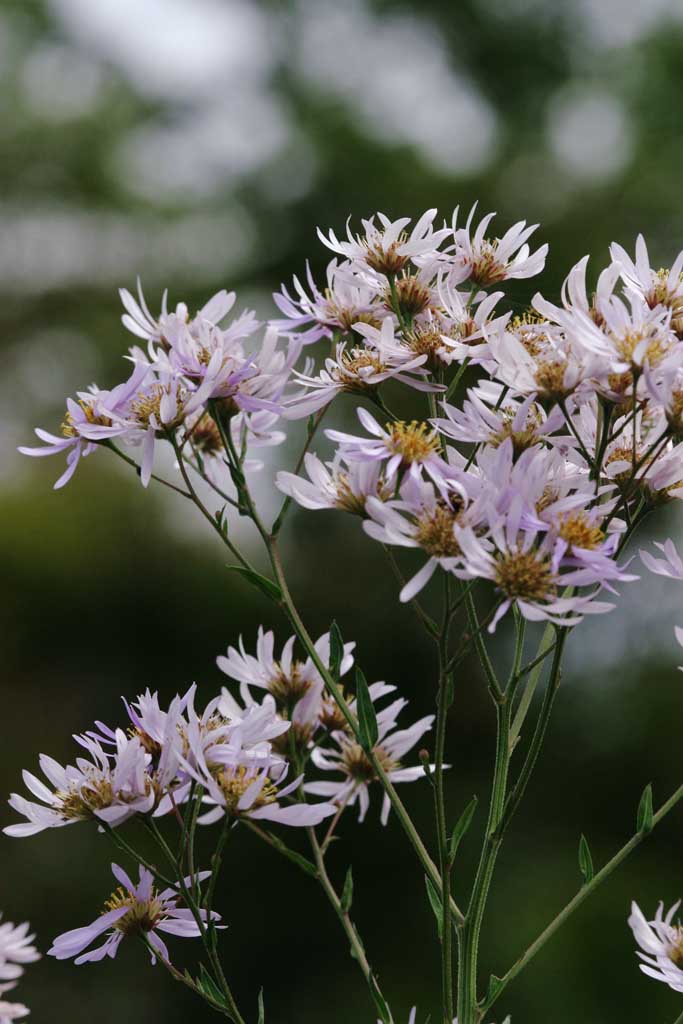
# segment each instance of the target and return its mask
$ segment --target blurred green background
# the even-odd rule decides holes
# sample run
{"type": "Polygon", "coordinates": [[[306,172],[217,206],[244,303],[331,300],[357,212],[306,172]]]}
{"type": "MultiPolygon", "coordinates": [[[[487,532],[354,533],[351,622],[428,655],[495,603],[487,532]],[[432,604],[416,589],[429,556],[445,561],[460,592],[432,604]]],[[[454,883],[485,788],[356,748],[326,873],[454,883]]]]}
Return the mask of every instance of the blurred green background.
{"type": "MultiPolygon", "coordinates": [[[[522,217],[540,222],[552,253],[542,286],[550,294],[584,251],[600,264],[614,238],[631,249],[638,229],[646,233],[655,264],[668,265],[683,243],[682,165],[683,5],[679,0],[479,0],[250,2],[246,0],[0,0],[0,432],[0,533],[3,724],[0,763],[1,791],[21,788],[19,773],[44,750],[63,760],[73,754],[69,733],[121,717],[120,695],[157,687],[165,699],[195,679],[207,699],[222,682],[214,657],[242,633],[249,646],[262,619],[284,640],[287,627],[224,568],[225,555],[192,514],[152,488],[147,492],[98,452],[63,492],[52,493],[59,460],[31,461],[14,453],[36,424],[57,428],[66,395],[94,380],[106,388],[121,380],[126,345],[116,290],[141,275],[153,310],[165,286],[195,307],[224,285],[268,316],[271,290],[310,260],[318,273],[327,261],[314,230],[380,209],[395,216],[480,201],[506,225],[522,217]]],[[[683,620],[679,590],[673,582],[646,578],[624,594],[618,610],[576,633],[542,764],[503,851],[486,930],[484,969],[502,973],[579,886],[576,849],[583,831],[599,865],[631,834],[640,790],[651,780],[659,802],[681,781],[681,685],[672,625],[683,620]]],[[[245,835],[228,850],[221,888],[226,969],[252,1020],[259,986],[264,984],[268,1024],[371,1021],[373,1014],[330,911],[314,886],[245,835]]],[[[631,897],[648,911],[683,894],[683,846],[680,810],[561,932],[504,996],[494,1018],[512,1013],[513,1024],[671,1022],[683,1008],[683,998],[639,974],[626,921],[631,897]]],[[[339,514],[294,515],[285,535],[295,592],[314,631],[323,632],[335,616],[347,638],[355,638],[366,675],[398,683],[416,716],[432,706],[432,655],[397,596],[377,548],[339,514]]],[[[381,829],[376,805],[362,829],[347,820],[334,853],[339,874],[353,856],[358,920],[371,956],[402,1021],[413,1003],[434,1013],[439,985],[433,923],[420,877],[395,822],[381,829]]],[[[31,918],[44,951],[57,933],[92,920],[110,890],[108,843],[83,825],[25,840],[2,839],[0,905],[11,920],[31,918]]],[[[76,968],[47,959],[30,969],[18,992],[40,1022],[175,1022],[213,1018],[130,944],[113,963],[76,968]]],[[[451,817],[476,793],[484,800],[493,745],[492,711],[474,663],[460,671],[449,748],[451,817]]],[[[416,817],[429,828],[428,790],[416,784],[404,795],[416,817]]],[[[669,509],[654,524],[657,534],[681,537],[679,509],[669,509]]],[[[463,850],[462,876],[471,871],[476,844],[472,836],[463,850]]],[[[533,281],[513,294],[521,304],[536,286],[533,281]]],[[[178,959],[192,964],[193,950],[176,946],[178,959]]],[[[499,630],[497,657],[510,638],[499,630]]]]}

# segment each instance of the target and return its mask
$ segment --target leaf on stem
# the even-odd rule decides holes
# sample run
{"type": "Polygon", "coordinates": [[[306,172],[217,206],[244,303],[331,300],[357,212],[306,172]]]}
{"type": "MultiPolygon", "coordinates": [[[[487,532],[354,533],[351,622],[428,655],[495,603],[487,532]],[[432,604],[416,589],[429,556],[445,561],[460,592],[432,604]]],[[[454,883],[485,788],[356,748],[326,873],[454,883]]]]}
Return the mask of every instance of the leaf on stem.
{"type": "Polygon", "coordinates": [[[653,793],[651,784],[647,784],[643,792],[639,803],[637,815],[637,831],[644,834],[651,832],[654,826],[653,793]]]}
{"type": "Polygon", "coordinates": [[[339,680],[344,651],[344,645],[342,636],[336,621],[333,621],[330,628],[330,661],[329,665],[330,673],[335,681],[339,680]]]}
{"type": "Polygon", "coordinates": [[[492,974],[489,978],[487,989],[485,1002],[488,1004],[493,1001],[494,1001],[504,984],[503,979],[497,976],[492,974]]]}
{"type": "Polygon", "coordinates": [[[425,882],[428,898],[436,919],[438,937],[441,942],[443,938],[443,908],[441,898],[436,888],[430,878],[425,875],[425,882]]]}
{"type": "Polygon", "coordinates": [[[388,1005],[381,992],[372,972],[368,978],[368,983],[374,1001],[381,1018],[383,1024],[392,1024],[393,1019],[388,1005]]]}
{"type": "Polygon", "coordinates": [[[356,668],[356,691],[359,727],[359,735],[363,748],[368,752],[372,750],[378,741],[378,725],[375,710],[370,696],[367,682],[361,668],[356,668]]]}
{"type": "Polygon", "coordinates": [[[245,566],[237,565],[229,565],[228,568],[242,576],[249,582],[269,598],[280,602],[282,599],[282,592],[279,586],[273,581],[252,569],[245,566]]]}
{"type": "Polygon", "coordinates": [[[201,994],[207,997],[214,1003],[220,1006],[226,1006],[223,994],[208,971],[203,963],[200,966],[200,973],[195,983],[198,990],[201,994]]]}
{"type": "Polygon", "coordinates": [[[452,833],[449,845],[449,863],[453,865],[459,844],[467,832],[470,826],[478,804],[478,799],[475,794],[460,816],[452,833]]]}
{"type": "Polygon", "coordinates": [[[594,871],[593,862],[588,843],[584,835],[582,835],[580,841],[578,855],[580,871],[584,880],[584,884],[588,884],[594,877],[594,871]]]}
{"type": "Polygon", "coordinates": [[[264,1004],[263,989],[260,989],[258,999],[258,1024],[264,1024],[265,1020],[265,1013],[264,1004]]]}
{"type": "Polygon", "coordinates": [[[340,903],[342,912],[346,914],[351,908],[353,897],[353,882],[352,867],[349,865],[346,875],[340,903]]]}

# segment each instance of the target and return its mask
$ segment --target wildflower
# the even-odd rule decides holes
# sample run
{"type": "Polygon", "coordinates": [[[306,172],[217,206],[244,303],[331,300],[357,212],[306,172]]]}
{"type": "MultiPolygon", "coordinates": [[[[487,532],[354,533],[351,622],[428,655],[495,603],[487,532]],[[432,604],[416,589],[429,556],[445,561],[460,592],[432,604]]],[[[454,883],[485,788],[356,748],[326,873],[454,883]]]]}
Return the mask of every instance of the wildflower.
{"type": "MultiPolygon", "coordinates": [[[[196,334],[205,326],[215,327],[221,323],[233,307],[236,299],[236,293],[223,289],[217,293],[191,318],[186,303],[179,303],[173,312],[169,312],[167,304],[167,291],[163,293],[161,314],[157,320],[153,317],[144,298],[139,277],[137,283],[138,297],[137,301],[127,289],[120,289],[119,294],[126,312],[121,318],[124,326],[137,337],[156,345],[164,346],[168,344],[168,336],[186,327],[190,332],[196,334]]],[[[231,325],[230,334],[233,339],[246,336],[255,328],[254,314],[249,311],[238,319],[239,326],[231,325]]]]}
{"type": "Polygon", "coordinates": [[[637,294],[652,308],[660,305],[668,307],[680,314],[683,304],[683,251],[678,254],[671,268],[655,270],[651,267],[647,246],[641,233],[636,239],[635,260],[631,258],[623,247],[617,243],[610,245],[610,255],[627,288],[637,294]]]}
{"type": "Polygon", "coordinates": [[[653,573],[675,579],[683,579],[683,562],[673,542],[670,538],[663,543],[655,541],[653,545],[660,550],[664,557],[660,558],[654,556],[649,552],[641,549],[639,553],[642,563],[653,573]]]}
{"type": "MultiPolygon", "coordinates": [[[[36,935],[29,932],[30,926],[28,922],[16,925],[9,921],[0,922],[0,983],[15,982],[24,972],[24,965],[35,962],[40,959],[40,954],[33,944],[36,935]]],[[[0,984],[0,993],[13,985],[0,984]]]]}
{"type": "Polygon", "coordinates": [[[383,502],[371,497],[365,502],[368,516],[363,525],[365,533],[384,544],[418,548],[427,555],[427,561],[400,592],[400,601],[410,601],[428,583],[438,566],[449,572],[458,564],[461,552],[455,533],[455,524],[465,520],[465,500],[460,490],[452,490],[443,494],[437,491],[431,483],[408,478],[401,488],[400,499],[383,502]]]}
{"type": "MultiPolygon", "coordinates": [[[[229,646],[226,654],[215,659],[219,669],[227,675],[248,687],[252,686],[268,690],[279,703],[292,704],[301,699],[312,685],[320,680],[320,674],[310,656],[303,662],[293,657],[296,636],[291,636],[285,644],[279,659],[274,657],[274,635],[272,631],[264,632],[263,627],[259,627],[255,655],[247,654],[241,637],[238,650],[229,646]]],[[[315,648],[322,663],[329,668],[330,652],[330,638],[327,632],[316,641],[315,648]]],[[[344,645],[344,652],[339,672],[344,675],[353,665],[354,641],[344,645]]]]}
{"type": "MultiPolygon", "coordinates": [[[[571,558],[565,560],[551,533],[522,529],[522,501],[518,500],[513,503],[507,516],[491,526],[490,532],[484,536],[477,536],[470,526],[455,526],[456,537],[462,551],[462,565],[454,570],[456,575],[465,579],[485,578],[493,581],[500,596],[500,602],[488,628],[491,633],[514,602],[524,618],[532,621],[547,620],[558,625],[569,626],[577,624],[585,614],[600,614],[611,610],[615,606],[595,599],[600,585],[604,582],[602,559],[599,565],[579,561],[578,567],[571,558]],[[588,595],[560,596],[566,587],[592,586],[598,588],[588,595]]],[[[634,579],[617,568],[612,573],[612,579],[626,580],[634,579]]]]}
{"type": "MultiPolygon", "coordinates": [[[[126,872],[116,864],[111,864],[112,872],[119,885],[105,903],[105,909],[99,917],[89,925],[69,931],[57,937],[47,953],[59,960],[73,959],[76,965],[102,960],[106,955],[114,959],[124,938],[134,936],[143,938],[152,950],[152,964],[156,962],[156,954],[166,961],[170,960],[168,950],[159,932],[186,938],[199,937],[201,931],[190,909],[182,907],[177,888],[168,888],[160,892],[156,889],[151,872],[140,865],[138,883],[134,884],[126,872]],[[106,938],[103,944],[93,949],[87,949],[93,941],[106,933],[106,938]]],[[[209,872],[199,872],[195,879],[189,877],[184,880],[186,888],[211,876],[209,872]]],[[[206,924],[209,920],[209,913],[202,908],[199,913],[206,924]]],[[[219,921],[221,916],[212,911],[210,920],[219,921]]]]}
{"type": "Polygon", "coordinates": [[[432,226],[437,210],[431,209],[423,214],[408,235],[406,230],[411,218],[404,217],[392,222],[382,213],[376,214],[381,226],[376,226],[374,216],[362,222],[364,234],[354,236],[347,221],[347,241],[340,241],[332,230],[327,237],[318,228],[318,237],[329,249],[357,264],[364,265],[381,274],[394,275],[404,269],[413,258],[434,252],[449,232],[445,229],[434,231],[432,226]]]}
{"type": "Polygon", "coordinates": [[[675,991],[683,992],[683,926],[672,923],[681,901],[679,899],[663,917],[663,902],[659,903],[654,920],[648,922],[637,904],[633,901],[628,922],[639,948],[637,954],[643,962],[639,965],[642,972],[655,979],[664,982],[675,991]]]}
{"type": "MultiPolygon", "coordinates": [[[[331,798],[338,807],[359,805],[359,821],[363,822],[369,806],[369,787],[376,778],[375,769],[367,754],[352,735],[342,732],[334,732],[332,736],[333,748],[314,747],[311,756],[313,762],[320,770],[341,773],[342,777],[339,781],[313,781],[304,783],[304,790],[309,793],[331,798]]],[[[400,760],[432,726],[434,715],[428,715],[406,729],[395,730],[397,717],[408,702],[399,698],[377,713],[378,739],[372,753],[393,783],[411,782],[424,777],[425,771],[423,766],[403,767],[400,760]]],[[[382,806],[381,817],[382,824],[387,824],[391,803],[385,793],[382,806]]],[[[382,690],[371,693],[372,699],[377,699],[382,690]]]]}
{"type": "Polygon", "coordinates": [[[357,408],[358,419],[372,437],[360,437],[333,430],[325,430],[327,437],[340,445],[339,453],[346,460],[384,463],[384,477],[387,485],[406,473],[415,478],[419,478],[423,468],[437,484],[444,484],[449,470],[440,453],[440,442],[436,432],[428,423],[415,421],[389,421],[384,429],[365,409],[357,408]]]}
{"type": "Polygon", "coordinates": [[[136,813],[147,813],[154,807],[155,792],[147,772],[148,756],[139,737],[128,737],[119,729],[116,733],[116,754],[108,755],[100,743],[92,737],[80,737],[80,742],[88,751],[91,759],[78,758],[76,764],[63,767],[46,755],[41,755],[39,761],[42,771],[55,790],[50,789],[33,774],[23,771],[23,779],[28,789],[41,803],[29,801],[14,792],[8,801],[11,807],[26,818],[26,822],[8,826],[3,831],[9,836],[22,837],[34,834],[48,828],[66,826],[82,820],[96,819],[115,827],[136,813]]]}
{"type": "Polygon", "coordinates": [[[384,498],[389,496],[382,473],[381,463],[344,461],[338,453],[332,462],[323,463],[314,453],[307,453],[304,459],[304,465],[309,481],[291,472],[279,471],[276,476],[276,486],[303,507],[309,509],[322,509],[337,508],[363,517],[368,497],[384,498]]]}
{"type": "Polygon", "coordinates": [[[552,444],[566,443],[567,439],[552,436],[564,424],[564,418],[559,408],[554,408],[547,415],[534,400],[534,393],[521,401],[506,396],[501,402],[502,392],[500,385],[492,384],[488,386],[470,389],[461,409],[446,403],[441,404],[446,417],[436,418],[430,422],[443,435],[458,441],[472,443],[486,443],[496,448],[509,438],[517,455],[543,441],[552,444]]]}
{"type": "Polygon", "coordinates": [[[495,307],[505,293],[499,291],[488,294],[482,291],[475,294],[471,298],[452,287],[448,275],[443,275],[439,283],[439,293],[442,309],[445,315],[440,338],[441,342],[440,353],[445,362],[469,360],[472,364],[485,363],[490,357],[488,339],[491,334],[504,328],[510,318],[510,312],[496,318],[492,317],[495,307]]]}
{"type": "Polygon", "coordinates": [[[377,392],[379,385],[391,378],[420,391],[442,391],[441,386],[427,380],[427,371],[422,368],[427,360],[427,354],[417,354],[405,343],[395,338],[393,320],[386,318],[380,330],[364,323],[356,323],[353,328],[364,336],[365,344],[351,346],[344,342],[337,343],[335,355],[327,358],[323,367],[317,375],[296,372],[296,381],[303,386],[303,392],[287,402],[285,414],[288,419],[297,419],[307,416],[328,404],[342,391],[373,397],[377,392]]]}
{"type": "Polygon", "coordinates": [[[332,336],[336,330],[347,334],[357,322],[363,322],[378,326],[388,314],[379,301],[380,288],[377,283],[353,273],[352,264],[346,260],[340,264],[335,258],[327,265],[327,287],[323,293],[316,287],[308,262],[306,268],[306,281],[309,293],[297,277],[293,277],[294,297],[282,284],[280,293],[274,293],[272,297],[285,319],[271,321],[272,325],[282,332],[299,328],[306,328],[299,335],[307,345],[325,336],[332,336]]]}
{"type": "Polygon", "coordinates": [[[445,252],[456,281],[470,280],[474,284],[485,287],[510,279],[525,279],[536,275],[543,269],[549,245],[545,244],[532,254],[527,241],[539,225],[527,226],[525,221],[516,222],[501,238],[490,239],[486,237],[486,231],[495,214],[488,214],[482,219],[473,236],[471,230],[477,203],[471,209],[464,227],[457,227],[458,207],[454,212],[452,222],[453,247],[445,252]]]}

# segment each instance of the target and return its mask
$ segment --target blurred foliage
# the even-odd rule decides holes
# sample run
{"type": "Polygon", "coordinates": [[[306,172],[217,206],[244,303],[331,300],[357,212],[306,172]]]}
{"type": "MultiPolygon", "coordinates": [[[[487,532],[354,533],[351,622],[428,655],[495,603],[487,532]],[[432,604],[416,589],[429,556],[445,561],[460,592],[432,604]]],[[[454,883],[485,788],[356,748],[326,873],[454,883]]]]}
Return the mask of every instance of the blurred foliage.
{"type": "MultiPolygon", "coordinates": [[[[6,584],[0,612],[4,685],[1,790],[17,789],[21,766],[33,766],[40,750],[65,759],[72,753],[69,733],[120,716],[119,695],[156,687],[165,699],[195,679],[206,698],[222,683],[214,657],[242,633],[249,646],[261,620],[286,637],[286,625],[225,569],[223,551],[201,533],[196,518],[95,455],[63,494],[49,490],[59,471],[52,460],[29,464],[12,453],[34,423],[59,423],[62,396],[93,379],[108,387],[119,379],[125,345],[115,287],[142,274],[155,301],[162,287],[196,305],[226,283],[267,311],[267,293],[310,260],[318,273],[327,261],[314,230],[379,208],[396,216],[436,205],[445,214],[478,198],[507,224],[522,217],[541,221],[552,251],[542,288],[556,290],[570,265],[588,250],[600,261],[613,238],[631,247],[637,230],[646,232],[655,259],[668,264],[682,243],[680,94],[683,88],[683,38],[679,23],[655,16],[629,43],[598,46],[581,11],[596,4],[511,3],[386,0],[374,4],[379,32],[387,18],[430,29],[497,114],[496,153],[474,173],[448,172],[414,146],[373,133],[351,103],[300,74],[297,42],[311,5],[254,1],[279,44],[267,84],[296,128],[282,153],[203,192],[140,194],[115,155],[125,136],[151,122],[169,124],[184,108],[183,98],[150,94],[101,49],[74,36],[63,13],[79,4],[1,0],[0,5],[0,211],[3,485],[0,501],[0,559],[6,584]],[[625,108],[633,145],[628,160],[606,179],[576,177],[549,150],[553,93],[575,86],[608,90],[625,108]],[[100,77],[96,101],[76,116],[49,116],[26,100],[26,66],[36,52],[57,45],[94,64],[100,77]],[[70,276],[73,240],[54,241],[54,210],[103,244],[70,276]],[[18,250],[22,223],[37,214],[37,235],[18,250]],[[217,239],[210,229],[228,211],[237,227],[217,239]],[[310,174],[298,181],[297,152],[312,153],[310,174]],[[54,284],[30,270],[43,267],[51,246],[54,284]]],[[[589,633],[581,670],[567,673],[541,767],[501,857],[487,929],[484,964],[501,974],[578,886],[577,839],[585,832],[599,866],[631,832],[641,788],[652,780],[659,802],[680,782],[680,679],[673,665],[671,632],[638,631],[638,599],[629,619],[618,612],[589,633]],[[602,660],[608,630],[611,648],[638,649],[638,658],[602,660]]],[[[222,941],[227,971],[253,1019],[259,985],[265,985],[268,1024],[371,1021],[365,995],[331,913],[308,881],[242,834],[227,853],[220,901],[230,928],[222,941]]],[[[543,952],[502,1000],[515,1024],[667,1021],[681,1011],[680,998],[639,974],[625,917],[632,897],[651,910],[660,897],[671,903],[681,892],[680,815],[674,815],[543,952]]],[[[395,586],[373,544],[334,513],[295,514],[285,536],[294,589],[316,636],[336,617],[357,646],[367,676],[397,683],[417,716],[432,705],[432,653],[396,600],[395,586]]],[[[362,829],[347,821],[335,852],[340,877],[353,856],[357,914],[368,949],[402,1020],[413,1003],[432,1011],[438,989],[433,924],[420,876],[394,822],[382,830],[375,809],[362,829]]],[[[92,919],[109,891],[107,839],[79,826],[24,841],[3,840],[1,905],[10,920],[32,919],[44,950],[54,935],[92,919]]],[[[117,962],[76,969],[47,959],[29,971],[19,991],[39,1021],[203,1021],[211,1015],[149,966],[141,949],[125,947],[117,962]]],[[[474,663],[459,673],[449,749],[449,798],[453,820],[474,793],[486,798],[494,719],[474,663]]],[[[423,827],[430,828],[427,788],[415,785],[405,799],[423,827]]],[[[153,49],[152,0],[139,0],[135,27],[153,49]]],[[[455,886],[461,893],[474,863],[475,827],[465,843],[455,886]]],[[[392,69],[372,64],[363,70],[364,88],[371,92],[392,69]]],[[[510,293],[521,305],[530,298],[533,282],[510,293]]]]}

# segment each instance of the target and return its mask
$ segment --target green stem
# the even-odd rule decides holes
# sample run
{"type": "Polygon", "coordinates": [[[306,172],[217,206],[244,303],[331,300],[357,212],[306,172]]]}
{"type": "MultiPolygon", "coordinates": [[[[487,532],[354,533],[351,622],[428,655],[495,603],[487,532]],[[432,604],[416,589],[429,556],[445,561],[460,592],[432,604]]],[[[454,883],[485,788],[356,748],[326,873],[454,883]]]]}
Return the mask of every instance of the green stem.
{"type": "MultiPolygon", "coordinates": [[[[376,991],[380,995],[382,1002],[386,1003],[366,956],[362,942],[347,910],[342,906],[342,902],[328,875],[325,863],[324,854],[313,828],[307,830],[317,869],[317,876],[324,891],[341,924],[343,930],[349,942],[352,956],[357,962],[362,973],[369,987],[374,1000],[376,991]]],[[[391,1015],[382,1014],[383,1024],[393,1024],[391,1015]]]]}
{"type": "Polygon", "coordinates": [[[449,580],[444,577],[444,619],[438,642],[439,670],[435,749],[434,790],[441,887],[442,920],[441,939],[443,1016],[445,1024],[451,1024],[454,1014],[452,928],[450,904],[451,898],[451,865],[449,859],[447,825],[444,788],[444,765],[445,743],[451,680],[448,669],[448,628],[450,620],[450,601],[449,580]]]}
{"type": "Polygon", "coordinates": [[[510,759],[509,740],[510,709],[508,702],[496,703],[497,727],[496,758],[489,811],[483,848],[468,908],[464,926],[459,932],[458,995],[458,1024],[479,1024],[480,1012],[477,1003],[477,974],[480,933],[496,862],[502,841],[502,833],[499,829],[504,807],[510,759]]]}
{"type": "MultiPolygon", "coordinates": [[[[635,834],[589,882],[585,884],[567,905],[551,922],[502,978],[494,996],[486,1002],[484,1009],[488,1011],[507,985],[524,969],[555,933],[583,903],[641,843],[648,833],[642,831],[635,834]]],[[[653,816],[653,828],[683,799],[683,784],[672,795],[653,816]]]]}

